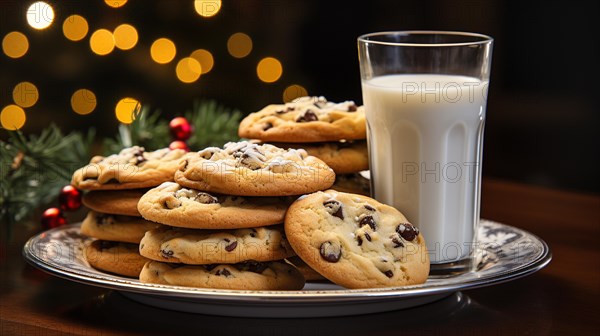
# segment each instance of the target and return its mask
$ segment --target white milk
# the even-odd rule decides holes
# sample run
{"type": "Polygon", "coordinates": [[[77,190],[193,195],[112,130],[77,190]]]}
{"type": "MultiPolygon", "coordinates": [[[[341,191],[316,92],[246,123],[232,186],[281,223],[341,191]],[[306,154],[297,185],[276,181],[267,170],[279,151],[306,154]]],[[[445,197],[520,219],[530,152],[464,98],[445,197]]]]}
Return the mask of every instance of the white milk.
{"type": "Polygon", "coordinates": [[[373,195],[379,201],[392,205],[405,214],[408,219],[420,229],[427,243],[432,263],[443,263],[463,259],[469,255],[474,244],[475,231],[479,218],[479,189],[487,88],[488,84],[475,78],[460,76],[424,74],[420,75],[393,75],[377,77],[362,83],[364,104],[366,110],[373,195]]]}

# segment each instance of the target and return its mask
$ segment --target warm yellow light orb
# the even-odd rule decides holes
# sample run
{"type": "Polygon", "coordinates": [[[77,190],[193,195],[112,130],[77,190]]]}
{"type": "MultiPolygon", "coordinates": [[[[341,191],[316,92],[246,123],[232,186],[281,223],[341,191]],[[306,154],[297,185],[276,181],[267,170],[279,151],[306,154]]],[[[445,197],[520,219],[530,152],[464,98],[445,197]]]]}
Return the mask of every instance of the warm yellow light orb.
{"type": "Polygon", "coordinates": [[[195,59],[191,57],[182,58],[178,63],[176,67],[176,74],[179,80],[185,83],[190,83],[194,82],[199,79],[202,72],[202,68],[200,63],[195,59]]]}
{"type": "Polygon", "coordinates": [[[26,119],[26,115],[24,110],[20,107],[16,105],[7,105],[0,113],[0,123],[2,127],[8,130],[16,130],[22,128],[25,123],[26,119]]]}
{"type": "Polygon", "coordinates": [[[86,115],[94,111],[97,104],[96,96],[93,92],[87,89],[79,89],[72,94],[71,101],[71,106],[74,112],[81,115],[86,115]]]}
{"type": "Polygon", "coordinates": [[[8,57],[15,58],[19,58],[25,55],[29,47],[29,43],[27,37],[22,33],[17,31],[13,31],[5,35],[2,41],[2,47],[3,51],[8,57]]]}
{"type": "Polygon", "coordinates": [[[195,0],[194,5],[196,12],[203,17],[211,17],[217,14],[220,10],[222,4],[220,0],[195,0]]]}
{"type": "Polygon", "coordinates": [[[174,43],[170,40],[166,38],[158,38],[151,46],[150,53],[153,60],[160,64],[165,64],[171,62],[175,58],[176,52],[176,47],[174,43]]]}
{"type": "Polygon", "coordinates": [[[214,64],[214,60],[213,56],[209,51],[202,49],[198,49],[191,53],[190,57],[194,58],[195,59],[200,63],[202,70],[202,74],[209,73],[212,69],[214,64]]]}
{"type": "Polygon", "coordinates": [[[118,8],[124,6],[127,2],[127,0],[105,0],[105,3],[109,6],[114,8],[118,8]]]}
{"type": "Polygon", "coordinates": [[[16,85],[13,90],[13,99],[16,104],[20,106],[25,108],[33,106],[37,102],[39,98],[39,93],[37,87],[33,84],[29,82],[21,82],[16,85]]]}
{"type": "Polygon", "coordinates": [[[271,83],[277,81],[281,77],[282,73],[282,66],[279,60],[275,58],[271,57],[266,57],[261,60],[258,64],[256,69],[258,77],[262,81],[267,83],[271,83]]]}
{"type": "Polygon", "coordinates": [[[115,42],[113,34],[109,30],[103,29],[99,29],[94,32],[90,38],[90,47],[94,53],[102,56],[107,55],[113,51],[115,46],[115,42]]]}
{"type": "Polygon", "coordinates": [[[239,32],[231,35],[227,42],[227,48],[230,55],[236,58],[241,58],[245,57],[250,54],[252,49],[253,45],[252,39],[248,35],[244,33],[239,32]]]}
{"type": "Polygon", "coordinates": [[[127,98],[123,98],[116,104],[115,111],[116,118],[122,123],[126,124],[130,124],[135,118],[135,114],[136,114],[140,107],[140,102],[136,99],[129,97],[125,97],[127,98]]]}
{"type": "Polygon", "coordinates": [[[138,34],[136,29],[132,25],[126,24],[121,24],[115,29],[113,33],[116,47],[122,50],[128,50],[133,48],[137,44],[138,40],[138,34]]]}
{"type": "Polygon", "coordinates": [[[79,41],[83,39],[87,35],[89,28],[88,23],[86,19],[79,15],[72,15],[67,17],[63,23],[63,28],[62,26],[64,36],[68,39],[72,41],[79,41]]]}
{"type": "Polygon", "coordinates": [[[44,29],[50,26],[53,21],[55,16],[53,8],[48,4],[42,1],[37,1],[39,2],[35,2],[28,7],[26,14],[26,18],[28,23],[32,28],[39,29],[44,29]]]}
{"type": "Polygon", "coordinates": [[[293,84],[285,88],[285,89],[282,96],[285,103],[290,102],[297,98],[302,97],[308,96],[308,93],[306,89],[302,86],[297,84],[293,84]]]}

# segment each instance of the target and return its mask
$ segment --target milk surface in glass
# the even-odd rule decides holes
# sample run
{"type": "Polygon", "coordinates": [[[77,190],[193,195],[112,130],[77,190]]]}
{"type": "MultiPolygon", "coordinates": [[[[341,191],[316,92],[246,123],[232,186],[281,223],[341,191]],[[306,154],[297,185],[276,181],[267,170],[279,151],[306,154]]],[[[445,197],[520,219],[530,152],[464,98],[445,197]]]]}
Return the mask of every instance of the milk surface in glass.
{"type": "Polygon", "coordinates": [[[363,96],[368,122],[368,135],[373,194],[377,200],[394,206],[405,214],[407,218],[421,230],[426,241],[432,263],[445,263],[469,257],[475,241],[475,232],[479,218],[479,187],[484,123],[488,82],[472,77],[430,74],[405,75],[386,75],[363,81],[363,96]]]}

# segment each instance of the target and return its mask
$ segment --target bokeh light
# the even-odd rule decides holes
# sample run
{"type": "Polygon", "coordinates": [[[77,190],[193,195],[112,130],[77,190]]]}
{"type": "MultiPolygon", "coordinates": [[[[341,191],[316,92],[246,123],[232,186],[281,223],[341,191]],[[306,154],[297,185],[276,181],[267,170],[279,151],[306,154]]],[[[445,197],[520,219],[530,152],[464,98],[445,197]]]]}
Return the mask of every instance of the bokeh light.
{"type": "Polygon", "coordinates": [[[67,17],[63,23],[63,28],[62,26],[64,36],[68,39],[72,41],[79,41],[83,39],[87,35],[89,28],[88,23],[86,19],[79,15],[72,15],[67,17]]]}
{"type": "Polygon", "coordinates": [[[227,48],[230,55],[236,58],[242,58],[247,56],[251,52],[253,45],[252,39],[248,35],[244,33],[239,32],[231,35],[227,42],[227,48]]]}
{"type": "Polygon", "coordinates": [[[109,6],[114,8],[118,8],[124,6],[127,2],[127,0],[105,0],[105,3],[109,6]]]}
{"type": "Polygon", "coordinates": [[[16,105],[9,105],[4,107],[0,113],[0,123],[3,128],[10,130],[16,130],[22,128],[25,123],[26,119],[26,115],[24,110],[20,107],[16,105]]]}
{"type": "Polygon", "coordinates": [[[280,61],[275,58],[271,57],[266,57],[261,60],[258,64],[256,70],[258,76],[260,80],[267,83],[271,83],[277,81],[281,77],[283,69],[280,61]]]}
{"type": "Polygon", "coordinates": [[[122,24],[115,28],[114,33],[113,32],[116,47],[122,50],[128,50],[133,48],[137,44],[138,40],[138,33],[135,27],[131,25],[127,24],[122,24]]]}
{"type": "Polygon", "coordinates": [[[27,38],[22,32],[14,31],[9,33],[3,38],[2,43],[2,47],[3,51],[8,57],[15,58],[19,58],[26,54],[29,48],[29,43],[27,38]]]}
{"type": "Polygon", "coordinates": [[[182,58],[178,63],[176,67],[176,72],[177,78],[181,81],[185,83],[190,83],[194,82],[199,79],[202,72],[201,64],[195,59],[191,57],[182,58]]]}
{"type": "Polygon", "coordinates": [[[194,58],[195,59],[200,63],[202,71],[202,74],[205,74],[211,71],[213,67],[214,63],[214,59],[212,54],[208,51],[204,49],[198,49],[191,53],[190,57],[194,58]]]}
{"type": "Polygon", "coordinates": [[[175,58],[176,54],[176,47],[174,43],[170,40],[166,38],[158,38],[151,46],[150,53],[153,60],[160,64],[165,64],[171,62],[175,58]]]}
{"type": "Polygon", "coordinates": [[[102,56],[108,54],[112,52],[115,46],[114,36],[109,30],[103,29],[99,29],[94,32],[90,38],[90,47],[94,53],[102,56]]]}
{"type": "Polygon", "coordinates": [[[13,92],[13,99],[16,104],[20,106],[25,108],[33,106],[37,102],[39,98],[39,93],[37,87],[33,84],[29,82],[21,82],[14,87],[13,92]]]}
{"type": "Polygon", "coordinates": [[[302,97],[308,96],[308,94],[307,89],[302,86],[297,84],[293,84],[287,87],[286,87],[284,91],[282,96],[285,103],[290,102],[297,98],[302,97]]]}
{"type": "Polygon", "coordinates": [[[118,101],[115,108],[115,114],[117,119],[122,123],[126,124],[130,124],[134,119],[137,112],[140,107],[140,103],[137,99],[129,97],[125,97],[118,101]]]}
{"type": "Polygon", "coordinates": [[[222,5],[221,0],[195,0],[194,5],[196,12],[203,17],[212,17],[218,13],[222,5]]]}
{"type": "Polygon", "coordinates": [[[74,112],[81,115],[86,115],[94,111],[97,104],[96,96],[91,90],[85,89],[79,89],[72,94],[71,101],[71,106],[74,112]]]}
{"type": "Polygon", "coordinates": [[[31,4],[28,8],[26,13],[26,17],[28,24],[32,27],[36,29],[44,29],[50,26],[53,21],[55,16],[53,8],[47,3],[42,1],[38,1],[31,4]]]}

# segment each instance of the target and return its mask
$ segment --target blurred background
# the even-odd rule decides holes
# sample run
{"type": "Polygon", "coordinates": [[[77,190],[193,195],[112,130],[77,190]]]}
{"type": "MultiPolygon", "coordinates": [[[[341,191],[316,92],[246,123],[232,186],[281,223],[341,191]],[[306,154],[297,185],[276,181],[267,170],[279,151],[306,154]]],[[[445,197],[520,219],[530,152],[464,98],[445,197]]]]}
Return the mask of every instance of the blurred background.
{"type": "MultiPolygon", "coordinates": [[[[0,57],[0,109],[3,128],[19,128],[27,134],[37,133],[54,122],[65,132],[96,127],[98,137],[115,135],[119,122],[130,123],[130,107],[138,102],[161,110],[166,120],[190,110],[195,100],[208,98],[246,113],[256,111],[268,104],[289,101],[301,95],[322,95],[333,101],[353,100],[362,103],[355,38],[364,33],[387,30],[452,30],[485,33],[495,38],[485,137],[484,176],[569,190],[597,193],[599,189],[598,168],[599,119],[598,100],[593,99],[599,57],[597,36],[592,36],[600,10],[598,1],[383,1],[373,0],[362,2],[303,0],[203,0],[88,0],[58,1],[0,0],[0,38],[3,42],[0,57]]],[[[8,133],[0,130],[0,138],[5,139],[8,133]]]]}

